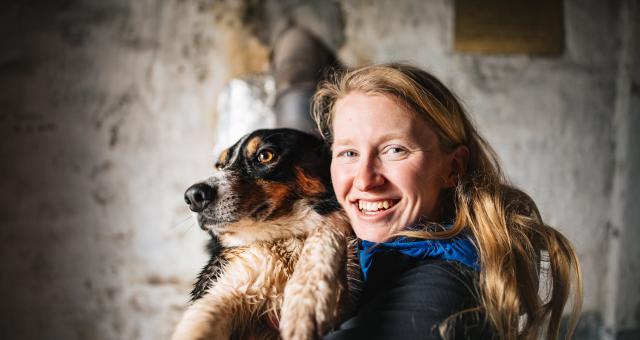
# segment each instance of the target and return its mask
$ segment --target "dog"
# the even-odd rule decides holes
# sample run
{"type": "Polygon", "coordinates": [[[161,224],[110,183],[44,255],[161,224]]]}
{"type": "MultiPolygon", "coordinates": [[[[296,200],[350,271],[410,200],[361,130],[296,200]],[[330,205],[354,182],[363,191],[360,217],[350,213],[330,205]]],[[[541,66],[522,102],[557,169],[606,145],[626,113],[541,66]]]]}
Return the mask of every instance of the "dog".
{"type": "Polygon", "coordinates": [[[211,177],[190,187],[185,194],[185,201],[196,215],[199,226],[211,234],[213,240],[210,244],[211,258],[200,274],[192,292],[192,300],[173,334],[173,340],[246,338],[267,339],[313,339],[326,333],[351,311],[358,294],[360,280],[350,226],[333,193],[329,175],[330,153],[323,141],[313,135],[290,129],[266,129],[252,132],[221,153],[215,166],[217,170],[211,177]]]}

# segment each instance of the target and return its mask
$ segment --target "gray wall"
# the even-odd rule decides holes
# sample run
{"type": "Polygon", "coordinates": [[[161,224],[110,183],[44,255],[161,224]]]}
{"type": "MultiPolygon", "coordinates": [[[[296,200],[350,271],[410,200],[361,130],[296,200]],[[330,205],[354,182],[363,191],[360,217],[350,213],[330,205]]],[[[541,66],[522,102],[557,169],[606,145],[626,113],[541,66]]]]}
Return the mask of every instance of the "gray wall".
{"type": "Polygon", "coordinates": [[[640,136],[640,85],[639,8],[634,0],[602,1],[565,1],[566,48],[561,57],[474,55],[453,53],[453,1],[344,1],[337,7],[344,15],[339,21],[325,2],[284,1],[279,5],[267,0],[262,18],[247,18],[243,1],[80,0],[51,2],[23,1],[4,6],[0,16],[0,104],[0,179],[0,292],[0,339],[166,339],[185,304],[190,284],[206,257],[202,248],[207,237],[198,229],[181,199],[185,187],[210,172],[216,124],[216,96],[229,78],[268,68],[268,50],[250,31],[258,21],[271,28],[283,7],[312,28],[350,65],[395,60],[411,61],[435,73],[461,97],[481,131],[495,148],[511,181],[534,196],[547,222],[564,232],[575,244],[582,263],[585,287],[585,317],[577,338],[606,339],[637,339],[640,322],[640,211],[634,204],[640,192],[640,136]]]}

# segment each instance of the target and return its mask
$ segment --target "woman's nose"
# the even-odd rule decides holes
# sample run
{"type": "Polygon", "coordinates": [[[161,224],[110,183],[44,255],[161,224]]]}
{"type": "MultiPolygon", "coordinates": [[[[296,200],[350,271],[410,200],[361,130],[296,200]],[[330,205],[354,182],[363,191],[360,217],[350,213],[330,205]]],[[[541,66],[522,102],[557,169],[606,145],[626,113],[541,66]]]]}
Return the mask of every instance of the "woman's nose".
{"type": "Polygon", "coordinates": [[[359,166],[354,179],[354,185],[358,190],[363,191],[367,191],[377,187],[384,184],[384,178],[381,174],[376,167],[375,160],[362,160],[359,166]]]}

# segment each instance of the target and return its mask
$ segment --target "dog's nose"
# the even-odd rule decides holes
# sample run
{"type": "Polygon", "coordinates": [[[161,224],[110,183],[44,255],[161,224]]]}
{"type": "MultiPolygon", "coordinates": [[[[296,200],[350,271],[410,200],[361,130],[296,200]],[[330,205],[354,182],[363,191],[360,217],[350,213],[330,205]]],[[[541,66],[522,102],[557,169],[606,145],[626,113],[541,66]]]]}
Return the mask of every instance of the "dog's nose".
{"type": "Polygon", "coordinates": [[[214,199],[215,193],[214,188],[207,184],[203,183],[198,183],[193,185],[187,189],[184,195],[185,201],[189,206],[190,210],[194,212],[199,212],[203,211],[208,204],[214,199]]]}

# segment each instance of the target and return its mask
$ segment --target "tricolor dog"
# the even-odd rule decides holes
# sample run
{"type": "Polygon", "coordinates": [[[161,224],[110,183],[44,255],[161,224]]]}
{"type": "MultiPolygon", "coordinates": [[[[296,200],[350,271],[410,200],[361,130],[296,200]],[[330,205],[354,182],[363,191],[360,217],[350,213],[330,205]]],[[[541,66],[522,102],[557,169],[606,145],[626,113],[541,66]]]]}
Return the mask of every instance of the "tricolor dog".
{"type": "Polygon", "coordinates": [[[330,153],[320,139],[305,133],[289,129],[258,130],[245,136],[221,154],[216,165],[217,171],[209,178],[190,187],[185,194],[185,199],[191,210],[195,212],[199,226],[210,233],[216,240],[211,259],[199,276],[192,294],[192,300],[174,332],[173,340],[193,339],[268,338],[309,339],[322,335],[342,318],[351,305],[359,272],[348,244],[350,227],[333,194],[329,175],[330,153]]]}

